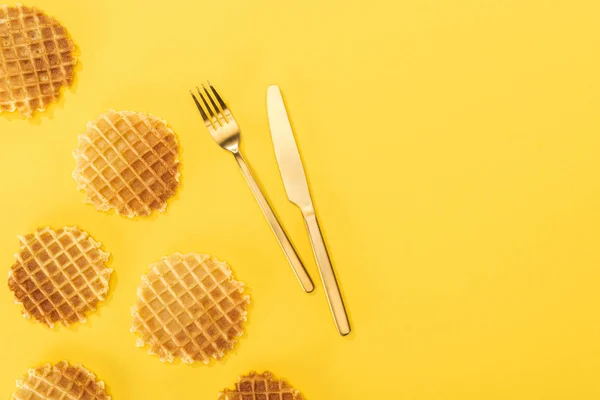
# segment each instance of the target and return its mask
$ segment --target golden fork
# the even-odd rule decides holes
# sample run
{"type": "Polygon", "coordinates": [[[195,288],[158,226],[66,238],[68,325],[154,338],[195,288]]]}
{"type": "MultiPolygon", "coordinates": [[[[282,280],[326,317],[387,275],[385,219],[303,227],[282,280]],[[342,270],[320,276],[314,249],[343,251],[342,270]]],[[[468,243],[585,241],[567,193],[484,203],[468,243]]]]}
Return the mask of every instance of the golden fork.
{"type": "Polygon", "coordinates": [[[201,85],[202,89],[196,87],[198,97],[190,90],[193,99],[201,115],[210,134],[219,145],[233,154],[241,170],[266,218],[297,278],[305,291],[311,293],[314,289],[314,285],[295,249],[257,183],[239,148],[240,140],[240,129],[226,104],[209,81],[206,85],[201,85]]]}

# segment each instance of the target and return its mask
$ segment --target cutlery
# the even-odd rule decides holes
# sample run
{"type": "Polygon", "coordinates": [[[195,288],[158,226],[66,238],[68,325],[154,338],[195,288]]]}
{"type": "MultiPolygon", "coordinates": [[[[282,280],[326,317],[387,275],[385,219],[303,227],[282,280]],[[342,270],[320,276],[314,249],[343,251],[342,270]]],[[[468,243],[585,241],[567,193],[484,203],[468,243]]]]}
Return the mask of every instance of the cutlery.
{"type": "Polygon", "coordinates": [[[328,301],[339,333],[344,336],[350,333],[351,329],[341,293],[319,225],[311,197],[303,166],[280,90],[278,86],[273,85],[268,88],[267,97],[268,116],[276,157],[287,194],[290,201],[300,208],[306,224],[314,254],[325,289],[328,301]]]}
{"type": "Polygon", "coordinates": [[[315,289],[313,283],[297,253],[266,198],[262,192],[249,167],[241,153],[239,148],[241,136],[239,127],[226,104],[211,83],[207,81],[207,85],[201,85],[202,89],[196,87],[198,97],[191,90],[190,93],[202,117],[209,132],[215,141],[224,149],[232,153],[253,193],[295,274],[303,289],[307,292],[311,292],[315,289]]]}

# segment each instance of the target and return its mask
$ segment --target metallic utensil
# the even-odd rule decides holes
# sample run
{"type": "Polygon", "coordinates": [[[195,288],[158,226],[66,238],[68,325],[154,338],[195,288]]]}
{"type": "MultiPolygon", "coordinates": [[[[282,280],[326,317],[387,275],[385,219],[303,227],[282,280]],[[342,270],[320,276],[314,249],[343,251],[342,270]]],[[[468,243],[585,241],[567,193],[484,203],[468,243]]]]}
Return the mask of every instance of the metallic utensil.
{"type": "Polygon", "coordinates": [[[231,152],[234,156],[257,201],[269,223],[271,228],[303,289],[307,292],[311,292],[315,289],[312,281],[292,244],[256,181],[250,169],[239,150],[240,138],[240,129],[224,101],[211,84],[208,81],[206,86],[202,84],[202,89],[197,87],[198,98],[191,90],[190,93],[213,139],[223,148],[231,152]]]}
{"type": "Polygon", "coordinates": [[[274,85],[268,88],[267,97],[268,116],[276,157],[284,184],[289,200],[300,208],[304,218],[314,253],[332,313],[340,335],[348,335],[351,329],[341,293],[335,276],[324,240],[320,229],[300,156],[279,87],[274,85]]]}

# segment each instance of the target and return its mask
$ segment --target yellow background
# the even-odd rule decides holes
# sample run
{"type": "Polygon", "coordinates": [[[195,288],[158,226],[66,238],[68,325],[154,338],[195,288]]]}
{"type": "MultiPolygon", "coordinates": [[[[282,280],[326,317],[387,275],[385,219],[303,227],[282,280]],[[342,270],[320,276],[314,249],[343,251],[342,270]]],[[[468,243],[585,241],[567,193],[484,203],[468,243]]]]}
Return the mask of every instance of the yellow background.
{"type": "Polygon", "coordinates": [[[600,397],[599,235],[600,231],[600,7],[596,1],[481,0],[363,1],[245,1],[37,0],[34,4],[63,22],[81,50],[81,66],[74,89],[65,93],[62,102],[31,122],[1,115],[0,273],[6,276],[18,247],[17,236],[43,226],[79,225],[111,251],[114,274],[109,298],[85,325],[52,331],[22,318],[6,285],[0,292],[0,394],[9,398],[15,379],[37,364],[64,359],[83,363],[105,380],[115,399],[216,399],[216,393],[250,370],[271,370],[304,392],[308,400],[333,399],[596,399],[600,397]],[[206,252],[230,263],[239,279],[246,282],[253,300],[246,333],[230,356],[209,366],[165,365],[134,345],[129,313],[140,278],[152,261],[174,252],[206,252]],[[279,83],[285,96],[335,267],[344,290],[355,332],[347,338],[337,336],[320,284],[313,295],[303,294],[232,157],[211,141],[186,90],[209,78],[224,95],[242,128],[243,150],[316,281],[318,276],[301,216],[286,198],[272,148],[265,106],[266,86],[279,83]],[[134,221],[97,211],[84,203],[70,175],[74,165],[71,153],[87,122],[110,108],[148,111],[169,121],[182,147],[182,186],[164,214],[134,221]]]}

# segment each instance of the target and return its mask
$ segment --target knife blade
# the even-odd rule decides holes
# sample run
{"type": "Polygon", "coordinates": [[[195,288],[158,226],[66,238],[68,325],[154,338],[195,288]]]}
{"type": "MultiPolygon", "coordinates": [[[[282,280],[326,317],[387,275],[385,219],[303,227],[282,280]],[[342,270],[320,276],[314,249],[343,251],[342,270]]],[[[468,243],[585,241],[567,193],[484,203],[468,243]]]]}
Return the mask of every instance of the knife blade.
{"type": "Polygon", "coordinates": [[[312,208],[312,202],[306,177],[298,149],[279,87],[274,84],[268,88],[267,94],[268,116],[276,157],[284,184],[289,200],[303,210],[312,208]]]}
{"type": "Polygon", "coordinates": [[[309,235],[314,254],[332,314],[339,333],[344,336],[349,334],[351,330],[349,321],[341,293],[320,228],[311,198],[307,181],[303,166],[280,90],[277,86],[273,85],[268,88],[267,97],[268,116],[276,157],[284,184],[289,200],[301,209],[309,235]]]}

